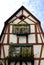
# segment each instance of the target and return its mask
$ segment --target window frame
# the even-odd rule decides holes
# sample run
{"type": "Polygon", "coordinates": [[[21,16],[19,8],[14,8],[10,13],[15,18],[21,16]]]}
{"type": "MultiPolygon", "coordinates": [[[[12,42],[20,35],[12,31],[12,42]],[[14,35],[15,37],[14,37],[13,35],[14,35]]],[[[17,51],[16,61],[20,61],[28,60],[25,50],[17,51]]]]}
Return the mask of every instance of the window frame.
{"type": "MultiPolygon", "coordinates": [[[[20,35],[27,35],[30,34],[30,24],[14,24],[12,25],[12,33],[20,36],[20,35]],[[25,26],[24,28],[26,27],[27,28],[28,27],[27,32],[22,33],[23,32],[23,28],[22,27],[20,28],[20,26],[25,26]],[[16,29],[17,32],[14,32],[15,29],[14,28],[18,28],[18,30],[16,29]],[[19,28],[15,26],[19,26],[19,28]],[[22,29],[22,32],[21,32],[21,29],[22,29]],[[26,27],[26,26],[28,26],[26,27]],[[19,28],[20,28],[20,29],[19,28]],[[20,32],[19,32],[20,31],[20,32]]],[[[26,31],[26,30],[25,31],[26,31]]]]}

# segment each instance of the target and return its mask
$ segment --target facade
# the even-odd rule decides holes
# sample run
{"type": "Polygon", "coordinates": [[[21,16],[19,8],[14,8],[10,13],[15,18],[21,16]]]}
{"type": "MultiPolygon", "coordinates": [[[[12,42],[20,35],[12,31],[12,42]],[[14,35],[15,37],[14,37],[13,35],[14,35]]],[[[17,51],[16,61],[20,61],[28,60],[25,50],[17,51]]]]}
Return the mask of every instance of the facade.
{"type": "Polygon", "coordinates": [[[0,37],[0,65],[3,65],[1,64],[6,65],[44,65],[44,35],[42,30],[40,21],[34,16],[23,6],[19,9],[6,21],[3,29],[0,37]]]}

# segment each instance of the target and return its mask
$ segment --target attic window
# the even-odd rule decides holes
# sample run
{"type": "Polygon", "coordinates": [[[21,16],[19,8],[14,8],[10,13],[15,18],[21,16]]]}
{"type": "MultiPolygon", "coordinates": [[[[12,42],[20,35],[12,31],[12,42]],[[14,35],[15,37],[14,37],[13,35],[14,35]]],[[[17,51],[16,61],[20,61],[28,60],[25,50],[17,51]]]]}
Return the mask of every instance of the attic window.
{"type": "Polygon", "coordinates": [[[13,27],[12,32],[12,33],[17,35],[20,36],[28,35],[30,32],[30,25],[28,24],[20,24],[16,25],[13,25],[12,29],[13,27]]]}
{"type": "Polygon", "coordinates": [[[19,17],[19,19],[23,19],[27,18],[23,15],[19,17]]]}

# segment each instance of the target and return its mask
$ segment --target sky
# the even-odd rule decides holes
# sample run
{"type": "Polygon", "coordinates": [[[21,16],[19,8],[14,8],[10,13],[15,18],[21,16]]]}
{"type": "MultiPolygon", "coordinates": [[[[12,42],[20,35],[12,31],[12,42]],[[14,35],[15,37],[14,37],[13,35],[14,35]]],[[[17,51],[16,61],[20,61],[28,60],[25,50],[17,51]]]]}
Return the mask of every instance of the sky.
{"type": "Polygon", "coordinates": [[[14,13],[23,5],[24,6],[35,16],[37,17],[35,18],[38,18],[40,20],[43,31],[44,31],[44,0],[0,0],[0,35],[4,26],[4,22],[14,13]]]}

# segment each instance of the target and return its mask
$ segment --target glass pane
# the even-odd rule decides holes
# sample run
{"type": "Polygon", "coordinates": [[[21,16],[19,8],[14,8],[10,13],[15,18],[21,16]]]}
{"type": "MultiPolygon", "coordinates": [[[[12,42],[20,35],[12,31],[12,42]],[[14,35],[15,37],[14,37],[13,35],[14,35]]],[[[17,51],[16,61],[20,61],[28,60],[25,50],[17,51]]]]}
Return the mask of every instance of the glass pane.
{"type": "Polygon", "coordinates": [[[19,26],[14,25],[13,27],[13,31],[12,29],[13,33],[22,34],[29,33],[29,25],[17,25],[19,26]]]}
{"type": "Polygon", "coordinates": [[[15,47],[13,43],[11,46],[10,44],[9,53],[10,56],[21,57],[30,57],[32,54],[32,47],[25,47],[27,46],[22,47],[24,46],[16,47],[15,47]]]}
{"type": "Polygon", "coordinates": [[[27,57],[31,54],[32,50],[31,52],[31,47],[22,47],[22,56],[27,56],[27,57]]]}

